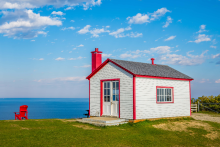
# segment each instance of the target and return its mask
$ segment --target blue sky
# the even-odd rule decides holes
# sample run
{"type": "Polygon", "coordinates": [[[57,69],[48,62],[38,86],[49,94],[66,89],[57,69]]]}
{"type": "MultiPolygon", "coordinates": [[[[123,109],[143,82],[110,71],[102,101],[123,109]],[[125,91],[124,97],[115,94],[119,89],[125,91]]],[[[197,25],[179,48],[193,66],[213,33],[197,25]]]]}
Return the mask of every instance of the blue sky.
{"type": "Polygon", "coordinates": [[[216,95],[220,94],[220,53],[219,49],[220,33],[220,21],[219,17],[220,11],[220,1],[215,0],[173,1],[162,1],[157,0],[151,1],[81,0],[67,0],[63,1],[51,0],[1,0],[0,7],[0,98],[88,98],[89,91],[88,81],[84,78],[91,73],[91,51],[98,47],[103,53],[103,61],[107,58],[111,58],[150,63],[150,58],[155,57],[155,64],[166,64],[194,78],[192,82],[192,97],[196,97],[204,95],[216,95]]]}

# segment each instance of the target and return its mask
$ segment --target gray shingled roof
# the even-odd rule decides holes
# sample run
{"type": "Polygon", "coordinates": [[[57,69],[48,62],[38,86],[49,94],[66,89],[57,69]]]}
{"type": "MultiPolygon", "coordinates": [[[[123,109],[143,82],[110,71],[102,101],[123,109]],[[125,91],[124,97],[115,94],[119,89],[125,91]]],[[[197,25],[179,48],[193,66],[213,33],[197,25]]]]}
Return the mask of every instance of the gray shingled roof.
{"type": "Polygon", "coordinates": [[[151,76],[166,77],[176,78],[189,79],[194,79],[190,77],[170,67],[166,65],[160,65],[158,64],[154,65],[147,63],[136,62],[121,60],[113,59],[109,59],[111,60],[124,68],[135,74],[140,75],[147,75],[151,76]]]}

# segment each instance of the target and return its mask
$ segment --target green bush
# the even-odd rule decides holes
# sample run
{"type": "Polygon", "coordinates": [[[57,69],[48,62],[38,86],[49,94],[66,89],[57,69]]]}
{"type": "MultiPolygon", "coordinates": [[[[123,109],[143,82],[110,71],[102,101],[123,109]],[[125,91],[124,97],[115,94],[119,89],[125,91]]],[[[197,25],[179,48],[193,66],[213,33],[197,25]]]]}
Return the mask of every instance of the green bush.
{"type": "Polygon", "coordinates": [[[212,96],[214,95],[208,96],[206,96],[198,97],[198,99],[192,98],[191,101],[192,104],[198,104],[199,101],[200,104],[200,111],[212,111],[210,110],[211,109],[218,112],[220,112],[220,104],[212,104],[215,103],[220,103],[220,94],[217,96],[212,96]],[[209,108],[211,108],[209,110],[208,108],[209,108]],[[205,104],[202,103],[207,103],[205,104]],[[207,108],[205,107],[209,107],[207,108]]]}

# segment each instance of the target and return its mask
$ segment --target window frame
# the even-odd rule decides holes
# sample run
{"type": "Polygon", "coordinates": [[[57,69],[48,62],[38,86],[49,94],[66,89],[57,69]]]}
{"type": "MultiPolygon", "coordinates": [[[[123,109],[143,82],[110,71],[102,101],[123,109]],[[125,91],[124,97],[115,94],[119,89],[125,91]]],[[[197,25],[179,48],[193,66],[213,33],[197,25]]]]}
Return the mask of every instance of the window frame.
{"type": "Polygon", "coordinates": [[[174,103],[174,87],[162,86],[156,86],[156,103],[159,104],[173,103],[174,103]],[[159,88],[167,88],[172,89],[171,96],[172,101],[162,102],[157,101],[157,89],[159,88]]]}

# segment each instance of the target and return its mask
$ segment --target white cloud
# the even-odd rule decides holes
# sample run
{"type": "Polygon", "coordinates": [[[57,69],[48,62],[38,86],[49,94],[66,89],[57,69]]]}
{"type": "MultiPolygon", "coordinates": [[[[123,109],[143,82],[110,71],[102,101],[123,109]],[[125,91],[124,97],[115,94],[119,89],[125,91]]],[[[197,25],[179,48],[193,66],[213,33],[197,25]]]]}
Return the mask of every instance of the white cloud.
{"type": "Polygon", "coordinates": [[[60,15],[61,16],[66,14],[60,11],[54,11],[50,14],[56,15],[60,15]]]}
{"type": "Polygon", "coordinates": [[[87,68],[91,67],[91,65],[90,65],[84,65],[80,67],[87,68]]]}
{"type": "Polygon", "coordinates": [[[72,6],[68,7],[64,9],[65,11],[74,9],[74,7],[70,7],[72,6]]]}
{"type": "Polygon", "coordinates": [[[219,58],[220,57],[220,53],[219,53],[215,55],[212,55],[213,60],[215,58],[219,58]]]}
{"type": "Polygon", "coordinates": [[[75,30],[75,28],[71,26],[72,27],[66,27],[68,28],[65,27],[60,30],[64,30],[62,31],[67,30],[69,29],[70,30],[75,30]]]}
{"type": "Polygon", "coordinates": [[[76,50],[76,48],[73,48],[73,50],[76,50]]]}
{"type": "Polygon", "coordinates": [[[159,9],[156,11],[152,13],[145,14],[137,13],[135,16],[131,17],[130,16],[128,17],[127,18],[129,24],[139,24],[148,23],[155,20],[160,18],[160,17],[164,15],[168,12],[172,12],[170,11],[165,8],[160,8],[162,9],[159,9]]]}
{"type": "Polygon", "coordinates": [[[73,20],[69,21],[72,22],[76,22],[73,20]]]}
{"type": "Polygon", "coordinates": [[[162,27],[164,28],[168,27],[171,22],[172,24],[172,20],[174,20],[169,16],[168,15],[167,20],[164,26],[162,27]]]}
{"type": "Polygon", "coordinates": [[[207,31],[208,30],[205,30],[206,25],[202,25],[201,24],[200,29],[197,33],[199,33],[207,31]]]}
{"type": "Polygon", "coordinates": [[[180,65],[195,65],[202,64],[205,60],[204,58],[206,57],[203,55],[208,52],[208,50],[204,51],[201,55],[193,55],[189,53],[193,51],[187,52],[187,56],[179,55],[175,54],[171,54],[163,55],[161,56],[161,60],[163,60],[167,63],[169,64],[180,65]]]}
{"type": "Polygon", "coordinates": [[[205,83],[209,82],[209,79],[203,79],[198,82],[200,83],[205,83]]]}
{"type": "Polygon", "coordinates": [[[106,32],[111,32],[108,30],[104,30],[104,28],[100,29],[96,29],[96,28],[90,31],[90,33],[91,33],[93,37],[99,37],[99,35],[98,34],[106,32]]]}
{"type": "Polygon", "coordinates": [[[220,79],[219,79],[214,82],[216,83],[220,83],[220,79]]]}
{"type": "Polygon", "coordinates": [[[84,28],[78,31],[79,34],[85,34],[89,32],[89,28],[92,27],[90,25],[86,25],[84,28]]]}
{"type": "Polygon", "coordinates": [[[85,58],[87,57],[82,57],[80,56],[76,58],[71,58],[67,60],[76,60],[85,58]]]}
{"type": "Polygon", "coordinates": [[[172,52],[170,51],[171,47],[167,46],[159,46],[155,48],[151,48],[151,50],[150,48],[151,52],[156,52],[160,54],[172,52]]]}
{"type": "Polygon", "coordinates": [[[69,51],[69,53],[72,53],[72,51],[69,51]]]}
{"type": "Polygon", "coordinates": [[[156,41],[157,41],[161,39],[162,38],[164,37],[161,37],[155,40],[156,41]]]}
{"type": "Polygon", "coordinates": [[[44,60],[44,58],[40,58],[39,60],[44,60]]]}
{"type": "Polygon", "coordinates": [[[86,80],[86,77],[84,76],[82,77],[62,77],[50,79],[46,79],[34,80],[35,82],[44,83],[49,83],[58,81],[62,82],[66,82],[81,81],[86,80]]]}
{"type": "Polygon", "coordinates": [[[86,25],[84,28],[78,31],[79,34],[84,34],[88,33],[92,34],[92,37],[99,37],[99,34],[107,32],[111,32],[108,30],[103,29],[105,28],[99,29],[94,28],[93,30],[89,30],[91,26],[90,25],[86,25]]]}
{"type": "Polygon", "coordinates": [[[36,40],[31,40],[33,42],[36,40]]]}
{"type": "Polygon", "coordinates": [[[141,56],[139,55],[133,54],[135,55],[131,54],[123,53],[125,54],[121,54],[120,57],[121,58],[136,58],[141,56]]]}
{"type": "Polygon", "coordinates": [[[173,40],[176,36],[172,36],[168,37],[168,38],[163,41],[166,41],[173,40]]]}
{"type": "Polygon", "coordinates": [[[218,47],[216,46],[211,45],[210,48],[212,48],[216,49],[218,47]]]}
{"type": "MultiPolygon", "coordinates": [[[[6,1],[6,2],[3,0],[4,1],[0,2],[0,8],[3,9],[20,9],[29,8],[33,8],[37,7],[29,3],[25,3],[25,2],[21,4],[17,3],[11,3],[6,1]]],[[[7,0],[9,1],[11,0],[7,0]]]]}
{"type": "Polygon", "coordinates": [[[85,45],[81,44],[78,46],[76,47],[83,47],[85,45]]]}
{"type": "Polygon", "coordinates": [[[104,54],[103,52],[102,57],[103,58],[108,58],[112,56],[112,54],[104,54]]]}
{"type": "Polygon", "coordinates": [[[129,20],[128,23],[131,24],[141,24],[149,22],[149,18],[150,19],[148,15],[147,14],[143,14],[139,13],[135,16],[131,17],[127,17],[127,20],[129,20]]]}
{"type": "MultiPolygon", "coordinates": [[[[65,60],[65,58],[64,58],[59,57],[54,60],[61,61],[65,60]]],[[[61,52],[62,52],[62,51],[61,50],[61,52]]]]}
{"type": "Polygon", "coordinates": [[[127,31],[133,29],[129,26],[125,28],[121,28],[116,31],[115,31],[108,34],[111,35],[115,37],[115,38],[130,37],[134,38],[139,37],[140,37],[144,34],[140,33],[136,33],[138,32],[133,33],[133,32],[125,34],[122,32],[127,31]]]}
{"type": "Polygon", "coordinates": [[[86,10],[90,7],[92,6],[101,5],[102,1],[101,3],[101,0],[97,0],[95,3],[95,0],[91,0],[90,2],[87,2],[84,4],[83,5],[84,8],[82,9],[86,10]]]}
{"type": "Polygon", "coordinates": [[[178,22],[182,23],[182,20],[180,19],[176,22],[178,22]]]}
{"type": "Polygon", "coordinates": [[[192,42],[199,43],[205,41],[211,41],[211,39],[209,35],[201,34],[199,34],[197,38],[198,39],[194,41],[190,41],[188,42],[192,42]]]}
{"type": "Polygon", "coordinates": [[[84,10],[86,10],[91,7],[99,5],[101,5],[101,0],[64,0],[66,1],[60,0],[25,0],[1,0],[0,3],[0,9],[16,9],[33,8],[37,8],[47,6],[53,6],[57,8],[63,7],[65,6],[69,6],[65,9],[69,10],[71,6],[72,9],[73,8],[78,5],[83,7],[84,10]]]}
{"type": "Polygon", "coordinates": [[[110,26],[106,26],[106,28],[110,28],[110,26]]]}
{"type": "Polygon", "coordinates": [[[4,34],[4,36],[7,36],[17,38],[22,38],[27,39],[36,37],[40,34],[45,35],[47,35],[47,32],[43,31],[47,26],[58,26],[62,25],[62,22],[57,18],[52,18],[49,16],[40,16],[39,12],[38,14],[35,13],[31,10],[26,10],[22,11],[20,10],[18,11],[14,11],[16,12],[10,11],[11,12],[6,11],[2,12],[3,14],[2,18],[4,22],[0,26],[0,33],[4,34]]]}
{"type": "Polygon", "coordinates": [[[63,52],[62,50],[61,52],[63,52]]]}

